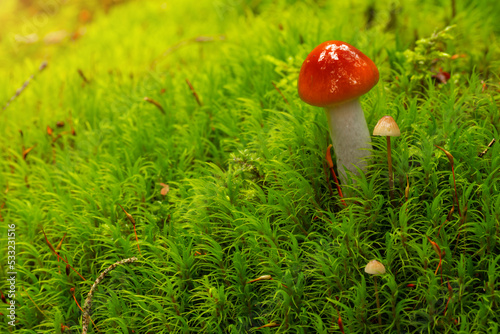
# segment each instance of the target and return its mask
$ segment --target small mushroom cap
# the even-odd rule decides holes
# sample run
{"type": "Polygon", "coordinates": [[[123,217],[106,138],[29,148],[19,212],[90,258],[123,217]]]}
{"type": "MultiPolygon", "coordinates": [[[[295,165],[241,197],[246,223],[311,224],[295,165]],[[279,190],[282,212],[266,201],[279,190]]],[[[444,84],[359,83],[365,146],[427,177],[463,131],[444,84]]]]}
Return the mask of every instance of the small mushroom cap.
{"type": "Polygon", "coordinates": [[[321,107],[328,107],[337,105],[347,101],[355,99],[368,92],[379,81],[379,72],[372,60],[352,45],[339,41],[328,41],[321,44],[311,51],[305,60],[301,68],[298,81],[298,92],[301,99],[305,102],[311,105],[321,107]]]}
{"type": "Polygon", "coordinates": [[[372,260],[367,264],[365,268],[365,272],[372,275],[381,275],[385,273],[386,271],[384,265],[380,262],[376,260],[372,260]]]}
{"type": "Polygon", "coordinates": [[[379,120],[374,129],[373,134],[373,135],[380,136],[400,136],[400,130],[397,124],[394,119],[390,116],[384,116],[379,120]]]}

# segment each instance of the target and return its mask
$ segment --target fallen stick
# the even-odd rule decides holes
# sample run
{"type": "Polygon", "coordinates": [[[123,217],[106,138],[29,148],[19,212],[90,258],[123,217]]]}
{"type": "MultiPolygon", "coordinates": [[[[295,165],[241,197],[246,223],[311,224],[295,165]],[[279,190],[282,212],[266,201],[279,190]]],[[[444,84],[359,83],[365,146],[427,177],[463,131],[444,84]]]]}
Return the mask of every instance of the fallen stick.
{"type": "Polygon", "coordinates": [[[491,148],[496,141],[496,140],[497,139],[493,138],[485,150],[478,154],[479,157],[483,157],[488,151],[490,147],[491,148]]]}
{"type": "Polygon", "coordinates": [[[17,97],[21,94],[35,77],[37,74],[41,72],[47,67],[48,63],[45,61],[43,62],[42,62],[37,72],[33,74],[24,82],[23,86],[16,91],[16,92],[4,106],[2,109],[2,111],[6,109],[17,97]]]}
{"type": "Polygon", "coordinates": [[[113,264],[103,271],[96,280],[92,286],[87,296],[83,309],[83,321],[82,334],[87,334],[90,318],[90,314],[92,303],[93,294],[97,288],[98,284],[102,281],[109,272],[114,269],[118,266],[123,264],[135,262],[137,259],[136,257],[132,257],[117,262],[113,264]]]}

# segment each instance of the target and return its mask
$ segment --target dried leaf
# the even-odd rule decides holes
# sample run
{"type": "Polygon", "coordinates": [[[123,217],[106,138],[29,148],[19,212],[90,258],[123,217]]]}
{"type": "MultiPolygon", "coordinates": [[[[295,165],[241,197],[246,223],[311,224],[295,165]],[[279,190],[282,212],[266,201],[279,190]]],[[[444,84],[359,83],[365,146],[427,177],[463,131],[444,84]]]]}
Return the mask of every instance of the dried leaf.
{"type": "Polygon", "coordinates": [[[161,193],[161,195],[166,196],[168,194],[169,190],[170,190],[169,185],[162,183],[159,184],[162,186],[161,193]]]}
{"type": "Polygon", "coordinates": [[[118,204],[123,211],[126,215],[128,219],[133,225],[134,233],[136,238],[138,250],[141,255],[141,251],[140,249],[138,237],[136,229],[136,224],[134,218],[126,211],[125,210],[120,204],[118,204]]]}
{"type": "Polygon", "coordinates": [[[28,153],[30,153],[30,151],[34,148],[35,148],[36,145],[33,145],[33,146],[24,150],[22,154],[23,154],[23,160],[26,160],[28,153]]]}
{"type": "Polygon", "coordinates": [[[446,82],[451,78],[450,73],[443,71],[440,67],[439,72],[438,72],[434,75],[432,75],[432,78],[437,79],[438,82],[444,84],[448,83],[446,82]]]}

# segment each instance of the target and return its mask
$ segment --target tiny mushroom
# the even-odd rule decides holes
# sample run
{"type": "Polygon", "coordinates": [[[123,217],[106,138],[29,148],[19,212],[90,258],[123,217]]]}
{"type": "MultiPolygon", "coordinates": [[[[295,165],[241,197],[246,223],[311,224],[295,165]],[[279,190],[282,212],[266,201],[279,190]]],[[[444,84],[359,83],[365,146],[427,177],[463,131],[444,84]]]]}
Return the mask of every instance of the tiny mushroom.
{"type": "Polygon", "coordinates": [[[376,301],[377,306],[378,310],[378,319],[379,325],[382,325],[382,322],[380,312],[380,304],[378,295],[377,280],[377,275],[381,275],[385,274],[386,271],[384,265],[380,262],[376,260],[372,260],[367,264],[365,268],[365,272],[371,275],[374,275],[374,282],[376,301]]]}
{"type": "Polygon", "coordinates": [[[376,260],[372,260],[367,264],[365,268],[365,272],[372,275],[381,275],[385,273],[385,269],[384,265],[380,262],[376,260]]]}
{"type": "Polygon", "coordinates": [[[365,172],[367,164],[366,158],[370,155],[371,146],[369,130],[358,98],[368,92],[379,81],[379,72],[372,60],[352,45],[339,41],[327,41],[316,47],[306,58],[301,68],[298,81],[298,94],[303,101],[311,105],[325,108],[329,125],[332,142],[337,159],[337,167],[339,171],[341,181],[345,184],[347,180],[347,170],[358,176],[357,167],[365,172]]]}
{"type": "Polygon", "coordinates": [[[373,135],[378,136],[386,136],[387,146],[388,163],[389,175],[389,182],[390,198],[392,203],[394,201],[393,182],[392,162],[391,151],[391,144],[390,137],[395,136],[400,136],[400,130],[397,124],[394,119],[390,116],[384,116],[379,120],[374,129],[373,135]]]}

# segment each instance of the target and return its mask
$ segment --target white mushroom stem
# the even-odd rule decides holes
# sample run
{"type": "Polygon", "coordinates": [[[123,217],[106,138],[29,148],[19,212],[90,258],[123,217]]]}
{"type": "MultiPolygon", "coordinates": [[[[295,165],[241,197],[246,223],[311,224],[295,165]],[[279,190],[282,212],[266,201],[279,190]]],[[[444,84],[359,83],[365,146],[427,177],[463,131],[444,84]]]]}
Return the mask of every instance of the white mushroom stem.
{"type": "Polygon", "coordinates": [[[351,172],[355,175],[359,175],[358,171],[355,166],[359,168],[365,173],[367,165],[367,158],[371,153],[371,140],[364,114],[358,99],[356,99],[331,107],[325,108],[333,146],[337,160],[337,168],[340,175],[341,184],[348,184],[347,170],[351,172]]]}

